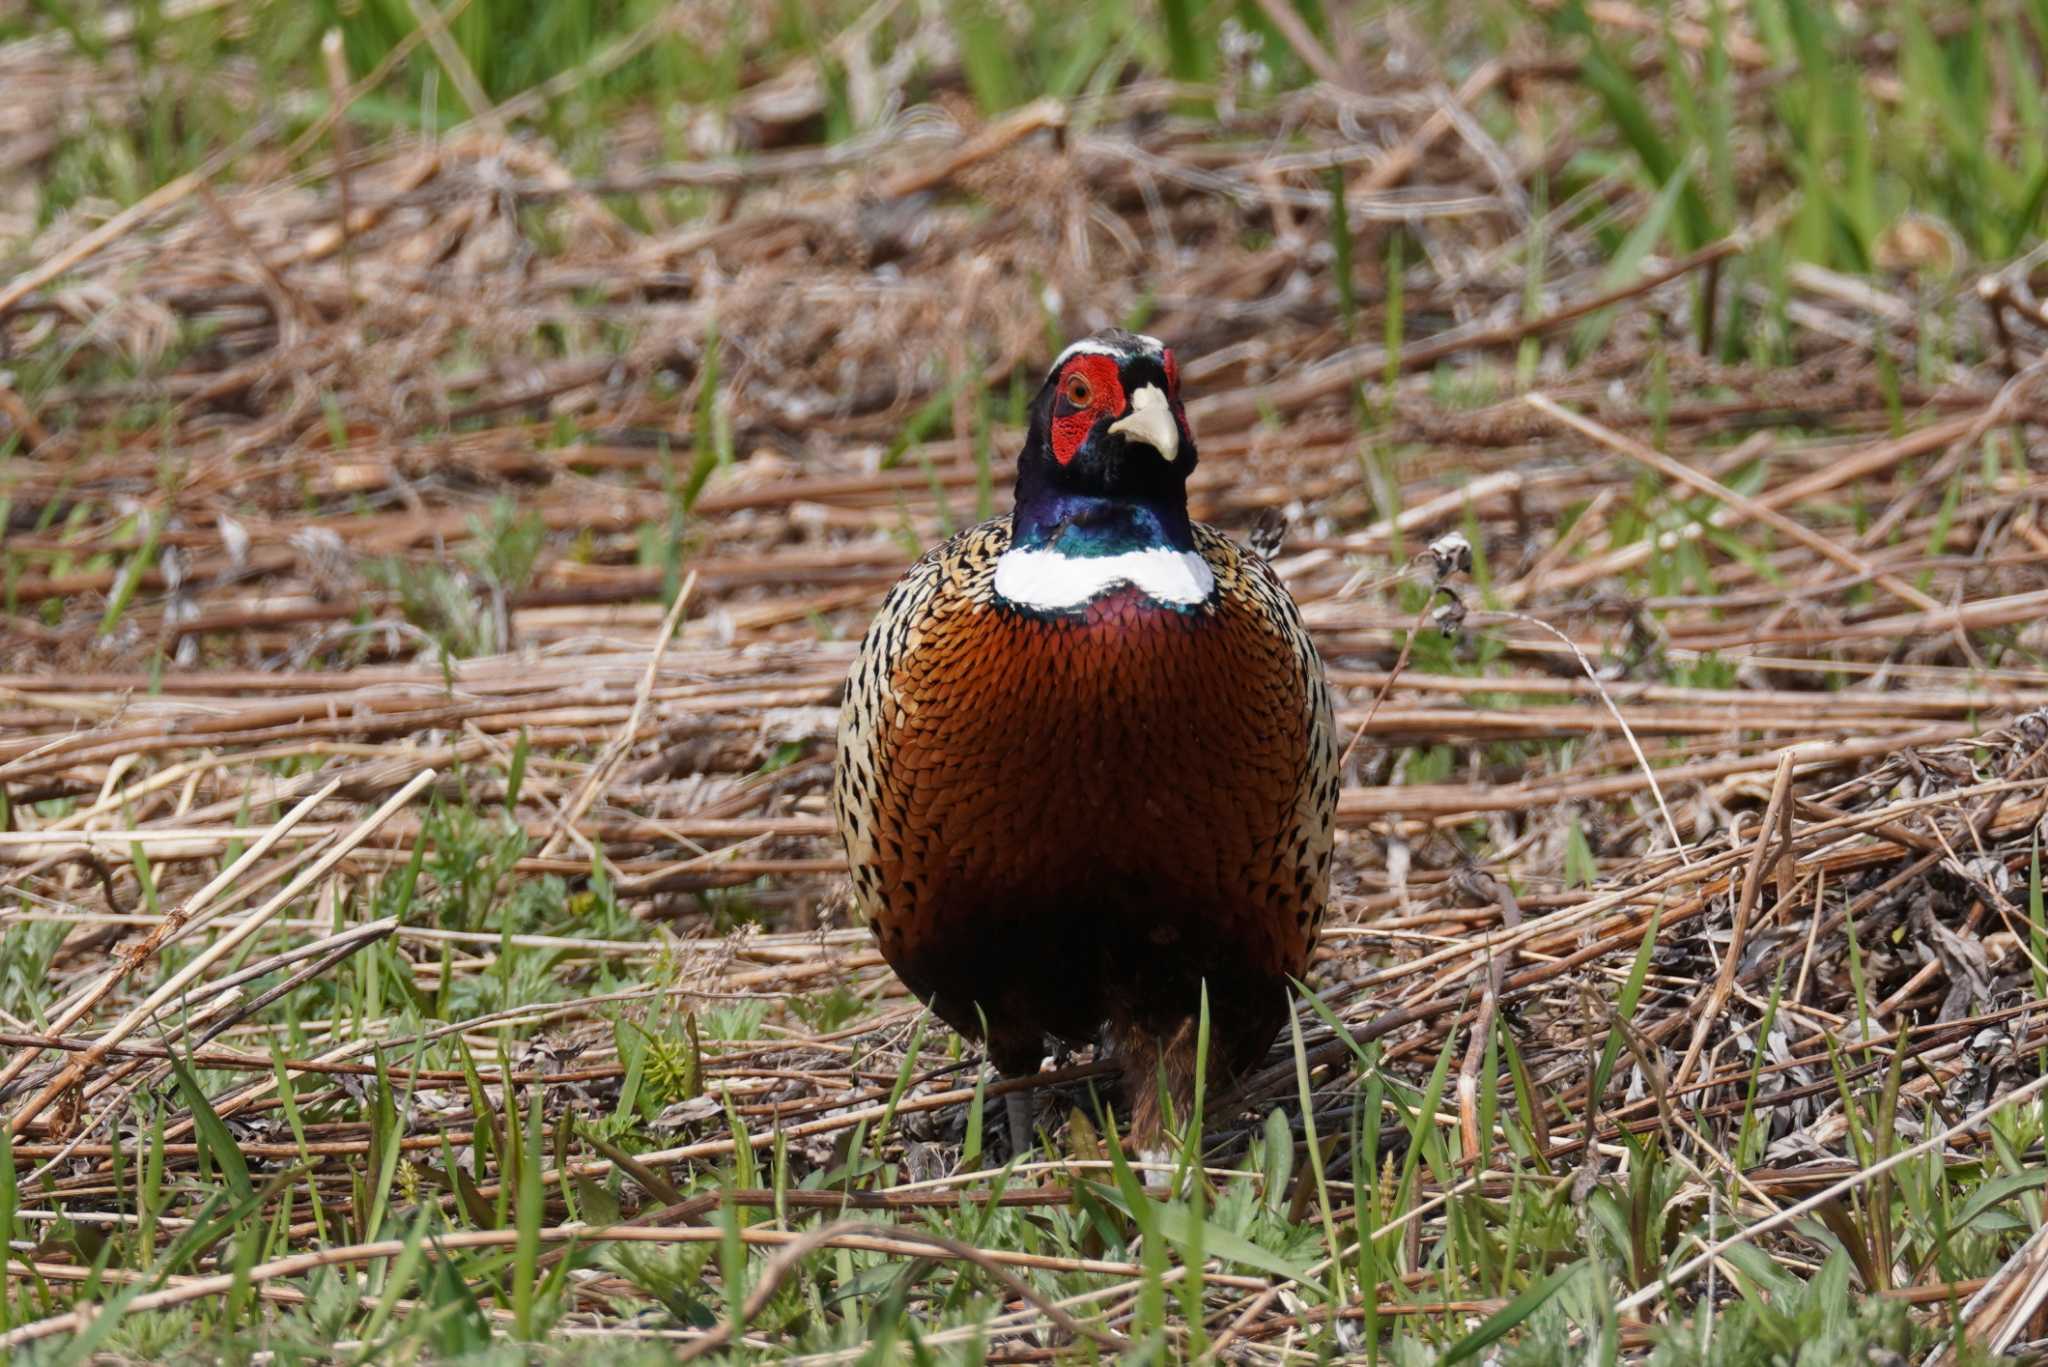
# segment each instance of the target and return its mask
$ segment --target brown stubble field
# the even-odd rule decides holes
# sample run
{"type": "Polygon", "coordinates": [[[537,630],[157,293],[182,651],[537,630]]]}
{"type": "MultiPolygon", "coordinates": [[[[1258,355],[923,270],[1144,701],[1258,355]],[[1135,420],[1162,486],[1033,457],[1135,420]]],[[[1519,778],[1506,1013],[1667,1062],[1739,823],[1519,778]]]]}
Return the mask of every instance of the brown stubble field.
{"type": "MultiPolygon", "coordinates": [[[[1859,273],[1795,251],[1810,200],[1761,119],[1737,124],[1703,215],[1628,164],[1570,37],[1533,25],[1480,61],[1391,23],[1331,45],[1294,8],[1260,4],[1300,80],[1258,88],[1224,37],[1206,84],[1129,64],[1076,91],[988,109],[947,25],[879,6],[897,61],[851,23],[827,48],[742,62],[708,150],[682,149],[655,104],[621,102],[600,171],[570,164],[533,120],[575,82],[476,104],[430,133],[355,116],[393,77],[336,60],[306,68],[334,117],[273,114],[140,196],[82,198],[37,222],[47,128],[0,113],[0,1112],[13,1132],[1,1338],[141,1359],[194,1339],[218,1351],[453,1353],[498,1338],[829,1355],[912,1336],[1014,1362],[1153,1346],[1257,1359],[1591,1336],[1630,1356],[1726,1302],[1788,1303],[1830,1274],[1904,1309],[1869,1338],[2026,1340],[2048,1269],[2036,1237],[2048,1019],[2038,846],[2048,805],[2048,273],[2039,250],[1992,257],[1931,218],[1897,215],[1859,273]],[[1069,1058],[1037,1092],[1053,1150],[999,1176],[993,1083],[893,980],[852,913],[826,806],[839,688],[868,615],[921,547],[1005,506],[1022,402],[1064,339],[1135,323],[1177,349],[1199,449],[1195,514],[1239,536],[1284,521],[1276,560],[1328,660],[1347,752],[1333,904],[1296,1030],[1207,1115],[1195,1197],[1151,1206],[1108,1158],[1092,1059],[1069,1058]],[[1469,567],[1430,553],[1451,532],[1477,552],[1469,567]]],[[[0,84],[91,118],[138,97],[136,64],[47,35],[0,41],[0,84]]],[[[1702,29],[1594,6],[1595,30],[1652,85],[1660,64],[1704,61],[1702,29]]],[[[1762,36],[1726,45],[1715,90],[1760,109],[1776,68],[1762,36]]],[[[429,22],[408,51],[468,100],[460,52],[429,22]]],[[[1871,49],[1869,91],[1916,92],[1905,58],[1871,49]]]]}

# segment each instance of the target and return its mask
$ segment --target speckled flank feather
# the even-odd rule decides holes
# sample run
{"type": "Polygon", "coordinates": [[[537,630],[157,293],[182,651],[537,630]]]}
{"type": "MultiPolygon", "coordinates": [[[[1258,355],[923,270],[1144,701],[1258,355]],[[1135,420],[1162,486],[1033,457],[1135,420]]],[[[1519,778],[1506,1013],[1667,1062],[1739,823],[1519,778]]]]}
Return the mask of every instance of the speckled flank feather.
{"type": "Polygon", "coordinates": [[[855,898],[895,971],[953,1027],[989,1041],[992,1060],[1008,1074],[1036,1071],[1045,1037],[1085,1043],[1106,1024],[1130,1071],[1135,1134],[1158,1131],[1153,1069],[1165,1064],[1173,1092],[1186,1092],[1193,1040],[1186,1026],[1207,988],[1218,1069],[1233,1072],[1260,1058],[1286,1016],[1286,978],[1304,974],[1326,900],[1338,775],[1329,699],[1321,664],[1291,598],[1267,564],[1208,527],[1195,526],[1195,544],[1217,584],[1208,602],[1186,609],[1156,603],[1126,587],[1068,612],[1020,610],[994,593],[995,563],[1011,542],[1008,518],[970,528],[925,555],[892,591],[863,643],[842,708],[833,806],[852,866],[855,898]]]}

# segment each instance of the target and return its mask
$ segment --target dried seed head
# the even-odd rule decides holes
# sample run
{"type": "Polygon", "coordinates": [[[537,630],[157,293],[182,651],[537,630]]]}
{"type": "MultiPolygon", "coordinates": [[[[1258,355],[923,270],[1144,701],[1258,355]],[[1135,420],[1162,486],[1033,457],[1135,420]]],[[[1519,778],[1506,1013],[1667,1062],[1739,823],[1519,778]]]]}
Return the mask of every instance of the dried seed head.
{"type": "Polygon", "coordinates": [[[1447,600],[1432,610],[1431,619],[1441,634],[1447,638],[1454,638],[1461,632],[1467,613],[1464,601],[1445,589],[1447,600]]]}
{"type": "Polygon", "coordinates": [[[1474,563],[1473,552],[1469,542],[1462,532],[1452,531],[1432,542],[1427,549],[1434,563],[1436,579],[1440,584],[1454,574],[1471,572],[1474,563]]]}

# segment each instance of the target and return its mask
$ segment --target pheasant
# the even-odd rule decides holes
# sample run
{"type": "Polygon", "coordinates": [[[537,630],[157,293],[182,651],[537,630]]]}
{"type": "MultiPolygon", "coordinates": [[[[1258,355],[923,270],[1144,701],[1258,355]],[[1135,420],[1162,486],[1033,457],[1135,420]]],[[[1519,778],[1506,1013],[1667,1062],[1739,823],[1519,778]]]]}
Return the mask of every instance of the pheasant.
{"type": "MultiPolygon", "coordinates": [[[[1131,1112],[1130,1143],[1144,1157],[1164,1157],[1162,1090],[1183,1119],[1194,1097],[1198,1018],[1206,991],[1212,1078],[1222,1082],[1260,1060],[1288,1015],[1288,979],[1304,974],[1325,906],[1339,771],[1324,669],[1291,597],[1267,562],[1187,515],[1186,480],[1197,462],[1173,354],[1156,339],[1113,329],[1073,343],[1056,359],[1032,405],[1010,514],[964,530],[922,556],[887,597],[853,664],[839,726],[832,806],[852,870],[854,898],[896,975],[945,1022],[970,1039],[985,1038],[991,1063],[1007,1078],[1037,1073],[1048,1039],[1075,1045],[1101,1040],[1118,1059],[1131,1112]]],[[[1007,1113],[1015,1152],[1028,1149],[1028,1108],[1019,1089],[1007,1113]]]]}

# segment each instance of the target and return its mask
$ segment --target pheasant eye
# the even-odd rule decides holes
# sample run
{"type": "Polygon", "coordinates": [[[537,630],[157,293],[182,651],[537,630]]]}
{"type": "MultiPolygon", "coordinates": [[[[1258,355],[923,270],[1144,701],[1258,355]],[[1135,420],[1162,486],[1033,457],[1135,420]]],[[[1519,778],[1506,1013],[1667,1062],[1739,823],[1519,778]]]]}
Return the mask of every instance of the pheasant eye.
{"type": "Polygon", "coordinates": [[[1085,408],[1089,406],[1093,397],[1092,388],[1086,376],[1078,373],[1069,376],[1063,386],[1063,396],[1068,403],[1078,408],[1085,408]]]}
{"type": "Polygon", "coordinates": [[[1169,397],[1178,397],[1180,385],[1177,363],[1171,350],[1164,350],[1163,355],[1163,367],[1168,387],[1169,397]]]}

